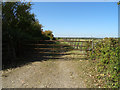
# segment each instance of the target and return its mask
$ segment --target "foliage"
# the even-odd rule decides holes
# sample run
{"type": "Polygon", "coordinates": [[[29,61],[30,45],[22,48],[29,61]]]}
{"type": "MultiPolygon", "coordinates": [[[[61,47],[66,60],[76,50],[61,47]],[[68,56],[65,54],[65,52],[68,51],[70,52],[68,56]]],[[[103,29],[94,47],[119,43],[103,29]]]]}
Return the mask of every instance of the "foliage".
{"type": "Polygon", "coordinates": [[[31,37],[31,40],[32,39],[36,38],[36,37],[40,39],[44,39],[44,37],[49,37],[47,38],[53,39],[53,36],[52,31],[48,30],[47,32],[46,30],[44,35],[42,34],[42,30],[41,28],[43,27],[41,23],[40,25],[39,22],[36,18],[35,20],[35,16],[32,12],[32,14],[30,13],[31,7],[32,4],[29,2],[3,2],[2,5],[2,25],[3,33],[3,37],[6,37],[4,38],[3,39],[7,38],[6,39],[6,40],[14,38],[18,39],[18,40],[22,38],[23,41],[23,37],[25,39],[30,39],[30,38],[27,37],[31,37]],[[19,33],[19,36],[15,34],[18,33],[19,33]],[[24,36],[23,34],[24,32],[24,36]]]}
{"type": "Polygon", "coordinates": [[[30,3],[20,2],[3,2],[2,5],[2,21],[3,37],[5,38],[2,38],[7,40],[9,39],[13,40],[12,39],[20,40],[23,39],[21,40],[28,39],[32,39],[36,37],[41,37],[41,30],[42,26],[43,25],[39,24],[38,20],[35,19],[35,15],[30,13],[31,8],[31,4],[30,3]],[[19,35],[18,35],[15,33],[19,33],[19,35]],[[10,36],[8,37],[5,36],[10,36]],[[27,37],[32,37],[30,38],[27,37]]]}
{"type": "Polygon", "coordinates": [[[118,4],[119,5],[120,5],[120,1],[116,3],[118,4]]]}
{"type": "Polygon", "coordinates": [[[96,45],[94,47],[93,51],[90,52],[90,59],[94,59],[98,60],[98,65],[97,63],[98,70],[97,68],[98,72],[100,72],[102,79],[103,77],[106,78],[106,80],[107,86],[105,87],[111,87],[116,88],[120,87],[118,83],[118,79],[120,78],[120,69],[119,64],[120,66],[119,55],[119,50],[118,43],[118,39],[112,38],[104,38],[104,39],[96,43],[96,45]]]}
{"type": "Polygon", "coordinates": [[[52,33],[53,33],[53,32],[49,30],[45,30],[43,33],[43,34],[45,37],[45,39],[50,40],[52,40],[54,37],[52,33]]]}
{"type": "MultiPolygon", "coordinates": [[[[32,40],[44,40],[48,38],[53,39],[54,39],[52,32],[47,34],[43,34],[42,26],[43,28],[42,24],[39,24],[39,21],[36,19],[34,14],[30,12],[32,4],[29,2],[2,2],[2,38],[3,44],[5,41],[6,45],[7,46],[8,46],[13,49],[14,49],[13,52],[14,50],[13,54],[15,52],[16,57],[19,57],[23,55],[20,55],[20,52],[24,51],[22,49],[23,46],[21,45],[25,42],[23,41],[29,40],[27,41],[32,40]]],[[[8,53],[9,54],[5,56],[7,56],[10,54],[8,53]]],[[[7,61],[5,61],[5,62],[9,62],[7,61]]],[[[10,51],[9,49],[8,51],[10,51]]],[[[4,64],[4,60],[3,62],[4,64]]],[[[9,57],[8,58],[9,60],[9,57]]]]}

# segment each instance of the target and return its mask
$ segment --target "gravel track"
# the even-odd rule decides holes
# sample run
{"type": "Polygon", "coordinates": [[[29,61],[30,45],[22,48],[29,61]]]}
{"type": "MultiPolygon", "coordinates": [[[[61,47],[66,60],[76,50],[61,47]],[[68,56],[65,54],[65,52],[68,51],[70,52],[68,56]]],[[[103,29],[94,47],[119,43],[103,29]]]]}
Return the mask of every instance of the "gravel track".
{"type": "Polygon", "coordinates": [[[79,77],[80,73],[81,75],[84,74],[80,72],[77,67],[78,66],[80,62],[79,61],[69,60],[63,60],[59,59],[57,60],[51,60],[39,62],[40,61],[33,62],[18,68],[6,71],[3,71],[2,78],[3,88],[85,88],[86,86],[84,82],[84,80],[81,80],[83,79],[79,77]]]}

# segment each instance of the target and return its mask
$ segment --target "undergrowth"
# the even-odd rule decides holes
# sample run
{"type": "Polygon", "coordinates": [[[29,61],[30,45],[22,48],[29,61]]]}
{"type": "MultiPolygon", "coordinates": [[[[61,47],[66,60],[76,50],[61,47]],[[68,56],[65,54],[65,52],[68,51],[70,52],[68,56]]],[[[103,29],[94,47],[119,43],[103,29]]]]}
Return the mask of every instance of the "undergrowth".
{"type": "Polygon", "coordinates": [[[120,78],[120,69],[119,64],[120,66],[119,56],[119,52],[118,39],[112,38],[105,38],[101,40],[102,41],[96,42],[94,43],[94,47],[92,51],[90,51],[89,56],[90,59],[93,60],[97,60],[97,70],[99,73],[98,79],[100,79],[104,80],[105,84],[106,82],[105,87],[110,88],[120,88],[119,81],[118,81],[120,78]]]}

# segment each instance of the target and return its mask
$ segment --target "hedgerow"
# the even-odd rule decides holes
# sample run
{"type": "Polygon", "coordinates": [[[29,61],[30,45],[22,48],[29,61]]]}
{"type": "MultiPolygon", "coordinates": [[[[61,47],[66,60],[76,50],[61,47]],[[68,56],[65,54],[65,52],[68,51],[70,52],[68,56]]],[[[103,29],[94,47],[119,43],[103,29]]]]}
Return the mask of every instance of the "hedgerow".
{"type": "MultiPolygon", "coordinates": [[[[31,13],[32,5],[32,3],[30,2],[22,2],[21,0],[18,2],[3,2],[1,3],[2,7],[2,39],[2,57],[3,63],[1,64],[8,66],[6,65],[8,62],[12,62],[13,60],[14,59],[23,57],[25,49],[24,43],[26,43],[28,41],[34,41],[34,42],[38,40],[55,40],[55,38],[52,32],[52,31],[49,30],[43,31],[43,25],[39,23],[38,18],[37,20],[34,13],[31,13]]],[[[26,51],[28,51],[27,49],[26,51]]]]}
{"type": "Polygon", "coordinates": [[[114,38],[105,38],[99,41],[94,43],[94,46],[92,51],[90,51],[89,56],[90,59],[93,60],[97,60],[97,70],[100,74],[99,78],[105,79],[104,80],[106,84],[105,87],[113,88],[117,88],[120,87],[119,83],[118,82],[118,81],[120,77],[120,68],[119,64],[120,66],[119,55],[120,55],[119,52],[118,39],[114,38]]]}

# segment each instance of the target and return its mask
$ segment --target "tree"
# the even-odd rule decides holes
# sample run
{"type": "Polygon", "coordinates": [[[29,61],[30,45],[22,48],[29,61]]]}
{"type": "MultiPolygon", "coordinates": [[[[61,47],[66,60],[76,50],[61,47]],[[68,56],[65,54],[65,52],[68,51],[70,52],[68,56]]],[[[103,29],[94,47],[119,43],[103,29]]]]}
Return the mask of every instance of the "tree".
{"type": "Polygon", "coordinates": [[[41,32],[42,25],[40,24],[39,23],[37,19],[35,19],[35,15],[30,13],[31,7],[32,4],[30,2],[26,3],[28,2],[2,2],[2,36],[3,42],[6,41],[9,46],[10,44],[10,47],[14,47],[15,49],[16,55],[20,56],[19,55],[19,53],[17,53],[21,50],[20,45],[20,41],[21,43],[25,40],[29,40],[33,39],[37,37],[40,37],[42,35],[41,32]]]}
{"type": "Polygon", "coordinates": [[[40,24],[39,23],[37,19],[35,19],[35,15],[30,13],[31,7],[32,4],[29,2],[3,2],[2,5],[3,12],[2,15],[2,19],[3,23],[2,21],[3,31],[3,39],[7,40],[9,39],[17,41],[19,40],[28,39],[32,39],[38,37],[42,37],[42,35],[41,28],[44,27],[40,24]]]}
{"type": "Polygon", "coordinates": [[[43,25],[39,23],[40,22],[36,19],[34,14],[32,13],[30,13],[31,7],[32,4],[29,2],[2,2],[2,38],[4,42],[5,40],[8,44],[8,45],[12,43],[13,47],[15,47],[16,52],[19,52],[18,48],[19,49],[21,50],[19,46],[21,45],[19,44],[25,41],[23,40],[29,40],[42,39],[46,39],[50,40],[51,39],[52,41],[53,37],[52,31],[49,30],[44,32],[43,31],[42,29],[43,25]]]}
{"type": "Polygon", "coordinates": [[[3,35],[3,40],[4,38],[11,39],[16,39],[20,38],[23,33],[24,32],[25,34],[25,30],[26,31],[31,27],[29,26],[33,23],[32,22],[36,21],[33,19],[35,19],[33,14],[30,14],[30,8],[31,4],[18,2],[3,2],[2,5],[2,10],[3,8],[2,13],[2,19],[3,35]],[[5,37],[8,36],[10,37],[5,37]]]}
{"type": "Polygon", "coordinates": [[[45,35],[47,39],[52,40],[54,37],[53,32],[50,30],[45,30],[44,35],[45,35]]]}
{"type": "Polygon", "coordinates": [[[48,39],[52,39],[54,38],[52,33],[53,32],[49,30],[44,32],[43,33],[43,28],[42,30],[43,25],[39,23],[40,22],[36,19],[34,14],[32,13],[30,13],[31,7],[32,4],[29,2],[2,2],[2,41],[4,45],[6,45],[5,47],[7,48],[8,52],[5,51],[6,50],[5,48],[1,49],[3,50],[3,55],[4,51],[6,52],[5,53],[3,57],[3,64],[5,64],[12,61],[9,61],[14,59],[12,58],[11,57],[11,53],[14,53],[14,56],[18,58],[19,57],[23,55],[24,48],[21,48],[24,47],[24,45],[22,47],[22,44],[23,44],[25,40],[36,40],[40,39],[44,40],[46,39],[50,40],[48,39]]]}
{"type": "Polygon", "coordinates": [[[118,4],[119,5],[120,5],[120,1],[116,3],[118,4]]]}

